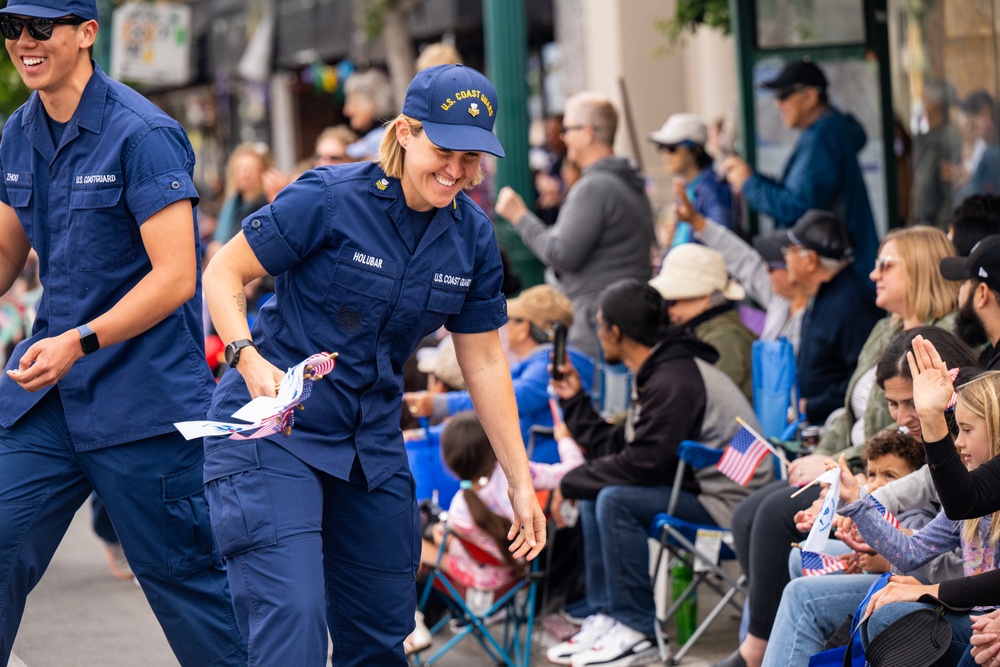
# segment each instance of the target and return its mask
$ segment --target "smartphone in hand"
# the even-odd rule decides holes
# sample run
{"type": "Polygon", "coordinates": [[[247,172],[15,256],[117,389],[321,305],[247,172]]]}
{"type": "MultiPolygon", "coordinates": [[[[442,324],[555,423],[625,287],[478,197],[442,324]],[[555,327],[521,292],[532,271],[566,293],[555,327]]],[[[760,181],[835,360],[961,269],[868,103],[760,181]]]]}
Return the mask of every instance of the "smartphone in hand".
{"type": "Polygon", "coordinates": [[[555,323],[553,327],[554,335],[553,333],[554,344],[551,377],[556,380],[561,380],[563,377],[560,367],[566,363],[566,358],[567,354],[566,349],[568,332],[566,327],[559,323],[555,323]]]}

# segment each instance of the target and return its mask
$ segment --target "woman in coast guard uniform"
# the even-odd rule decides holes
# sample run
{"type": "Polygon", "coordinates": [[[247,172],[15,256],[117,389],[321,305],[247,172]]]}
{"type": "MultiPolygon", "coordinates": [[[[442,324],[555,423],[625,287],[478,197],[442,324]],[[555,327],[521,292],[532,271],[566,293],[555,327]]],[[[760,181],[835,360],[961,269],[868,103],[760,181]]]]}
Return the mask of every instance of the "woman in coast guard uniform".
{"type": "Polygon", "coordinates": [[[545,543],[545,522],[532,490],[510,379],[496,331],[506,320],[506,303],[501,293],[502,268],[491,222],[462,190],[479,182],[481,153],[504,154],[492,130],[497,106],[494,88],[482,74],[468,67],[445,65],[424,70],[410,83],[401,114],[387,131],[376,162],[313,169],[280,193],[273,203],[243,220],[242,231],[216,256],[205,274],[205,291],[215,326],[227,344],[231,367],[218,385],[209,418],[225,420],[254,396],[273,395],[284,370],[317,351],[339,352],[336,369],[314,388],[289,437],[278,434],[255,440],[206,439],[205,479],[215,538],[226,561],[238,622],[249,643],[250,665],[325,665],[328,629],[333,640],[334,665],[405,665],[402,642],[412,629],[420,539],[414,489],[399,428],[403,365],[422,338],[443,325],[452,332],[464,376],[510,484],[515,517],[511,530],[513,553],[534,557],[545,543]],[[267,273],[275,276],[275,297],[261,310],[252,333],[247,327],[243,285],[267,273]]]}

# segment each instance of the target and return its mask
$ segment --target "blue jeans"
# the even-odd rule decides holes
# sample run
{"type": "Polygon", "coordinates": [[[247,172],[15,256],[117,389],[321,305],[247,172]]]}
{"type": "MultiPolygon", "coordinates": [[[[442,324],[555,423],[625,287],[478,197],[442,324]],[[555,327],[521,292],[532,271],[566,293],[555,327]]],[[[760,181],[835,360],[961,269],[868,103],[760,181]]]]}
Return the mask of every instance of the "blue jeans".
{"type": "MultiPolygon", "coordinates": [[[[649,550],[647,544],[649,526],[654,516],[667,508],[672,490],[668,485],[651,487],[615,485],[602,488],[595,501],[580,501],[580,519],[583,531],[587,603],[595,613],[605,613],[620,622],[648,636],[653,636],[655,624],[655,606],[649,574],[649,550]]],[[[681,491],[675,516],[691,522],[715,525],[714,521],[695,494],[681,491]]]]}
{"type": "MultiPolygon", "coordinates": [[[[975,664],[970,654],[971,622],[968,611],[960,613],[945,611],[944,618],[951,624],[952,630],[951,644],[948,651],[934,664],[945,667],[963,667],[975,664]]],[[[933,605],[917,602],[899,602],[886,605],[875,611],[861,627],[862,641],[866,648],[874,638],[894,622],[911,612],[921,609],[933,609],[933,605]]]]}
{"type": "Polygon", "coordinates": [[[810,656],[820,651],[829,637],[854,613],[873,582],[878,579],[878,575],[851,575],[804,577],[794,578],[784,589],[764,658],[762,667],[786,667],[790,665],[807,665],[810,656]]]}

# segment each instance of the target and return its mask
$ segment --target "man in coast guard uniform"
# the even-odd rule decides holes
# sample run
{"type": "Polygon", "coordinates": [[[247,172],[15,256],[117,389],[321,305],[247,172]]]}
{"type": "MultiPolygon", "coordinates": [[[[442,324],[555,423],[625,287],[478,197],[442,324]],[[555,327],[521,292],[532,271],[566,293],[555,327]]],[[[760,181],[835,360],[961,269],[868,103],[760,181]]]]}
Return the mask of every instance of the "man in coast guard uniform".
{"type": "Polygon", "coordinates": [[[0,294],[10,288],[32,246],[38,253],[43,292],[32,337],[17,346],[0,380],[0,662],[7,664],[28,594],[41,577],[77,509],[95,489],[103,499],[129,561],[181,666],[246,665],[246,648],[235,622],[226,577],[212,542],[202,483],[203,452],[200,441],[186,442],[172,426],[173,421],[203,418],[214,386],[203,351],[196,225],[193,210],[198,198],[191,177],[195,156],[180,126],[131,89],[109,79],[88,57],[99,25],[95,0],[15,0],[0,11],[0,27],[15,68],[34,94],[7,122],[0,145],[0,294]]]}
{"type": "Polygon", "coordinates": [[[206,481],[216,539],[226,560],[238,619],[249,643],[251,665],[269,665],[269,656],[283,655],[287,664],[316,667],[326,663],[328,629],[334,643],[334,665],[406,665],[402,642],[414,627],[415,579],[421,547],[414,488],[399,427],[403,365],[422,338],[443,325],[452,332],[465,379],[512,487],[514,556],[534,555],[544,543],[544,521],[533,492],[507,368],[496,331],[506,320],[506,303],[501,292],[502,268],[492,223],[462,190],[480,179],[481,152],[504,154],[492,131],[496,100],[492,85],[476,70],[451,65],[424,69],[410,85],[401,115],[388,129],[376,162],[315,168],[282,191],[274,201],[242,221],[242,231],[216,255],[205,275],[206,296],[218,332],[229,345],[231,365],[216,390],[209,419],[226,420],[252,397],[272,394],[282,370],[319,351],[338,352],[336,369],[313,389],[288,438],[279,434],[243,441],[206,437],[206,481]],[[239,296],[242,285],[265,272],[275,276],[275,297],[262,308],[251,332],[239,296]]]}

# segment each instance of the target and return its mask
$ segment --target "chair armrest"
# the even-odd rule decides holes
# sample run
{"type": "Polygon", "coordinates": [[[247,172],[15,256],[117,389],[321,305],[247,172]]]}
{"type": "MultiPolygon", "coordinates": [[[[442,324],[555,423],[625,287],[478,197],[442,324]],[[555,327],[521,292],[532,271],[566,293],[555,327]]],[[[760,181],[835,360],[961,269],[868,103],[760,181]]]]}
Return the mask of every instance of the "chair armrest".
{"type": "Polygon", "coordinates": [[[678,457],[693,468],[697,470],[703,469],[717,464],[723,454],[723,450],[709,447],[695,441],[685,440],[680,443],[677,453],[678,457]]]}

